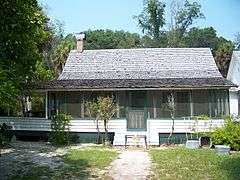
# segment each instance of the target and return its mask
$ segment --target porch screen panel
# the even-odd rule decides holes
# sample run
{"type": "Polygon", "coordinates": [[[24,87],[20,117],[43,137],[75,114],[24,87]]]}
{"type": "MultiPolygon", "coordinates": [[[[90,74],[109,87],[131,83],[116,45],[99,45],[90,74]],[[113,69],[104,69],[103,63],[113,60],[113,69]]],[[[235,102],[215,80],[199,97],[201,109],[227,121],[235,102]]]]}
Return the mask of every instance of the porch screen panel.
{"type": "Polygon", "coordinates": [[[66,100],[66,113],[70,114],[73,118],[80,118],[81,116],[81,106],[82,100],[81,93],[79,92],[67,92],[65,96],[66,100]]]}
{"type": "Polygon", "coordinates": [[[156,118],[162,118],[160,119],[167,118],[167,119],[171,118],[169,109],[168,108],[168,101],[167,96],[168,98],[169,92],[167,91],[159,91],[155,93],[156,109],[156,118]]]}
{"type": "Polygon", "coordinates": [[[193,90],[192,93],[193,112],[193,115],[196,116],[201,115],[205,115],[209,116],[210,115],[209,102],[210,101],[209,96],[209,91],[207,90],[193,90]]]}
{"type": "Polygon", "coordinates": [[[126,107],[128,102],[126,101],[128,100],[126,96],[126,91],[118,91],[120,92],[116,92],[116,96],[118,105],[118,109],[119,113],[118,111],[118,117],[116,118],[126,118],[126,107]]]}
{"type": "Polygon", "coordinates": [[[229,115],[229,97],[228,90],[211,90],[210,93],[211,112],[211,117],[221,118],[221,117],[225,115],[229,115]]]}
{"type": "Polygon", "coordinates": [[[209,117],[218,118],[222,118],[222,116],[230,114],[229,113],[229,101],[228,90],[193,90],[192,92],[193,112],[195,116],[202,115],[208,115],[209,117]]]}
{"type": "Polygon", "coordinates": [[[175,107],[175,117],[179,118],[186,117],[190,116],[191,115],[190,112],[190,91],[177,91],[174,93],[175,107]]]}

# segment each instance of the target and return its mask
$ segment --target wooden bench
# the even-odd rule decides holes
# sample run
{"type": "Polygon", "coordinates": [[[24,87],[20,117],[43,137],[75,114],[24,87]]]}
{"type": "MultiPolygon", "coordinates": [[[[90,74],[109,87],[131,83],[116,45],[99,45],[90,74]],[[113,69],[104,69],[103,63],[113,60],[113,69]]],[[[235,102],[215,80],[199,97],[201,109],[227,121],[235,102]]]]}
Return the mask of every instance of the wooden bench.
{"type": "Polygon", "coordinates": [[[127,146],[127,141],[129,138],[133,138],[131,139],[135,138],[144,139],[146,150],[147,148],[147,136],[145,135],[125,135],[125,149],[127,146]]]}

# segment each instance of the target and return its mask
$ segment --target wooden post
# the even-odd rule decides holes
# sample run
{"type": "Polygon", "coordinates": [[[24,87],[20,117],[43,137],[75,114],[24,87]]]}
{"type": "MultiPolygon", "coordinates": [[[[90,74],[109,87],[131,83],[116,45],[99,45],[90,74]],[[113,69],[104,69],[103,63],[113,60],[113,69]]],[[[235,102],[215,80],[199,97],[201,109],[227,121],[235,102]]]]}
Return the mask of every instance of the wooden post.
{"type": "Polygon", "coordinates": [[[192,118],[194,113],[193,112],[193,107],[192,94],[192,90],[190,90],[190,115],[192,118]]]}
{"type": "Polygon", "coordinates": [[[48,119],[48,90],[45,95],[45,118],[48,119]]]}

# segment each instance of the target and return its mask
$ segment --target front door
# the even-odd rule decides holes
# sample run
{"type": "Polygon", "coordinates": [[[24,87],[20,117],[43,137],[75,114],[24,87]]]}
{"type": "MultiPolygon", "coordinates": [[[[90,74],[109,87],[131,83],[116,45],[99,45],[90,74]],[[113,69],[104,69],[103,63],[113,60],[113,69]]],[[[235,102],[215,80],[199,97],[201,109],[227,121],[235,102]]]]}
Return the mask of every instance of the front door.
{"type": "Polygon", "coordinates": [[[146,130],[146,106],[145,108],[146,100],[146,91],[132,91],[130,92],[129,93],[129,102],[127,120],[127,126],[128,130],[146,130]]]}

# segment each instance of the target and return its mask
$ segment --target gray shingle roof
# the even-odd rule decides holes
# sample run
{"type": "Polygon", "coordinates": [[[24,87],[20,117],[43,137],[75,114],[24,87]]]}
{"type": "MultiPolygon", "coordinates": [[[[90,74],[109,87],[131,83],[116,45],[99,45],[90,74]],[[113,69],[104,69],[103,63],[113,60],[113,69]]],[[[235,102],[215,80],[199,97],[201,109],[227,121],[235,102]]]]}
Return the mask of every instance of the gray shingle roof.
{"type": "Polygon", "coordinates": [[[52,81],[47,84],[44,84],[46,85],[38,88],[41,89],[56,89],[61,90],[68,89],[66,90],[77,89],[111,89],[115,88],[117,89],[140,88],[170,88],[188,88],[192,89],[197,88],[228,88],[232,86],[234,86],[231,82],[222,77],[218,77],[220,78],[173,78],[151,79],[94,79],[72,80],[62,80],[52,81]]]}
{"type": "Polygon", "coordinates": [[[117,49],[95,50],[86,50],[81,53],[75,50],[71,51],[68,58],[62,73],[56,81],[52,81],[39,88],[41,89],[86,89],[137,88],[221,88],[219,87],[228,88],[235,85],[221,76],[216,65],[212,55],[210,49],[206,48],[149,48],[145,49],[117,49]]]}
{"type": "Polygon", "coordinates": [[[58,79],[60,80],[79,79],[151,79],[174,78],[203,78],[222,77],[218,70],[212,55],[210,49],[206,48],[146,48],[144,49],[116,49],[94,50],[86,50],[81,53],[74,50],[70,53],[62,73],[58,79]]]}

